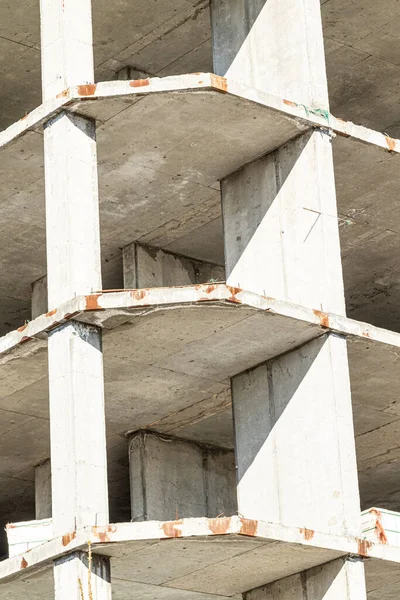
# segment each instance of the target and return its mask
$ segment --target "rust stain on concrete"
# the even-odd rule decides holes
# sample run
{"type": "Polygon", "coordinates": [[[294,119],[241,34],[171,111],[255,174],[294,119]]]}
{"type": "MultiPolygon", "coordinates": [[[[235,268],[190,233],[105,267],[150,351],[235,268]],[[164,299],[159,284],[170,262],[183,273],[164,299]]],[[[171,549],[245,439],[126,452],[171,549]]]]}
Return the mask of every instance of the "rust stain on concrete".
{"type": "Polygon", "coordinates": [[[96,93],[97,85],[98,84],[88,84],[84,85],[81,85],[77,86],[77,92],[79,96],[83,96],[87,97],[88,96],[92,96],[96,93]]]}
{"type": "Polygon", "coordinates": [[[148,292],[148,289],[139,289],[135,290],[131,290],[130,292],[130,295],[134,300],[139,301],[143,300],[146,296],[148,292]]]}
{"type": "Polygon", "coordinates": [[[314,313],[318,318],[320,322],[320,325],[323,327],[329,328],[330,324],[329,323],[329,317],[327,313],[317,310],[313,310],[314,313]]]}
{"type": "Polygon", "coordinates": [[[76,531],[69,533],[64,535],[62,538],[62,543],[64,547],[70,544],[76,536],[76,531]]]}
{"type": "Polygon", "coordinates": [[[28,563],[24,557],[22,557],[20,568],[23,569],[27,568],[28,567],[28,563]]]}
{"type": "Polygon", "coordinates": [[[314,537],[315,533],[315,531],[310,529],[305,528],[301,528],[300,531],[306,541],[310,541],[314,537]]]}
{"type": "Polygon", "coordinates": [[[289,106],[293,107],[297,107],[298,105],[298,104],[292,101],[291,101],[284,99],[283,98],[283,103],[289,106]]]}
{"type": "Polygon", "coordinates": [[[175,521],[170,521],[164,522],[161,526],[162,529],[165,535],[169,538],[178,538],[182,537],[182,533],[179,527],[183,524],[183,520],[177,520],[175,521]]]}
{"type": "Polygon", "coordinates": [[[229,529],[231,521],[231,518],[225,517],[221,517],[223,518],[218,518],[208,519],[208,526],[211,532],[215,535],[222,535],[226,534],[229,529]]]}
{"type": "Polygon", "coordinates": [[[57,95],[56,97],[59,98],[67,97],[69,93],[69,89],[66,89],[64,90],[58,94],[57,95]]]}
{"type": "Polygon", "coordinates": [[[56,314],[57,313],[57,309],[54,309],[52,310],[47,313],[46,312],[46,317],[50,317],[56,314]]]}
{"type": "Polygon", "coordinates": [[[26,322],[24,325],[19,327],[17,330],[18,332],[22,332],[27,328],[28,324],[26,322]]]}
{"type": "Polygon", "coordinates": [[[394,152],[396,148],[396,140],[388,136],[386,136],[386,142],[390,152],[394,152]]]}
{"type": "Polygon", "coordinates": [[[371,509],[370,511],[376,518],[376,528],[378,536],[379,542],[384,545],[388,544],[388,541],[386,533],[382,523],[382,514],[379,510],[375,509],[371,509]]]}
{"type": "Polygon", "coordinates": [[[148,78],[146,79],[142,79],[132,80],[129,82],[129,86],[134,88],[139,87],[145,87],[149,85],[150,85],[150,79],[148,78]]]}
{"type": "Polygon", "coordinates": [[[242,518],[240,519],[241,525],[239,533],[243,535],[254,537],[256,534],[258,526],[258,521],[249,519],[242,518]]]}
{"type": "Polygon", "coordinates": [[[236,303],[241,304],[241,301],[236,297],[237,295],[238,294],[242,292],[243,291],[239,288],[234,287],[230,286],[226,286],[231,295],[228,299],[227,297],[227,301],[236,303]]]}
{"type": "Polygon", "coordinates": [[[226,93],[228,92],[228,83],[226,78],[224,77],[218,76],[214,74],[211,74],[211,84],[213,88],[221,92],[226,93]]]}
{"type": "Polygon", "coordinates": [[[98,298],[102,295],[100,294],[93,294],[85,296],[85,310],[97,310],[102,308],[98,303],[98,298]]]}
{"type": "Polygon", "coordinates": [[[92,526],[92,531],[95,537],[97,537],[101,543],[107,543],[111,541],[110,538],[109,534],[116,533],[118,527],[109,525],[109,526],[103,528],[93,527],[92,526]]]}
{"type": "Polygon", "coordinates": [[[368,540],[363,539],[359,539],[357,540],[358,546],[358,552],[361,556],[368,557],[368,552],[369,550],[372,546],[372,542],[368,540]]]}

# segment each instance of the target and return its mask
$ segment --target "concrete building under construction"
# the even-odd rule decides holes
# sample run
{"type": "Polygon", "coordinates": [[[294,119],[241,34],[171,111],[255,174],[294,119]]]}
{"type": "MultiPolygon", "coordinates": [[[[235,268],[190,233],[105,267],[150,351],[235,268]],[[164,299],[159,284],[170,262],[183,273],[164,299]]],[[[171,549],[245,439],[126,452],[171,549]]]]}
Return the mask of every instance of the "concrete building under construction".
{"type": "Polygon", "coordinates": [[[399,600],[400,588],[400,140],[400,1],[394,0],[0,0],[0,600],[399,600]]]}

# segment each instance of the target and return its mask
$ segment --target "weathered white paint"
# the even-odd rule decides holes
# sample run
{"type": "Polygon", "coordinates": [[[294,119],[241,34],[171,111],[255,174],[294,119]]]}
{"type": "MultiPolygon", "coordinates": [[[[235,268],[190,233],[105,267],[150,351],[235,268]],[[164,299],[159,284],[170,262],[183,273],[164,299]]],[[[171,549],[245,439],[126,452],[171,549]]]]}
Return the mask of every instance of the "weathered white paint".
{"type": "Polygon", "coordinates": [[[238,0],[212,0],[211,5],[213,44],[214,70],[217,74],[242,82],[248,85],[309,106],[328,108],[328,98],[320,6],[320,0],[309,0],[301,2],[294,0],[238,0]]]}
{"type": "Polygon", "coordinates": [[[229,515],[236,512],[235,476],[235,464],[233,452],[218,448],[214,448],[172,437],[159,435],[140,430],[131,437],[129,449],[131,492],[132,521],[158,520],[163,521],[192,517],[206,516],[214,518],[221,514],[229,515]]]}
{"type": "Polygon", "coordinates": [[[7,524],[6,528],[9,551],[9,557],[16,556],[25,553],[38,546],[49,541],[53,538],[53,528],[51,518],[42,519],[26,522],[7,524]]]}
{"type": "Polygon", "coordinates": [[[99,525],[108,523],[108,499],[106,455],[103,366],[100,329],[92,326],[72,321],[51,331],[48,339],[51,446],[53,517],[55,535],[65,534],[85,525],[99,525]]]}
{"type": "Polygon", "coordinates": [[[95,123],[90,119],[64,112],[46,122],[44,131],[45,155],[47,271],[48,281],[48,304],[50,310],[77,295],[101,289],[101,279],[97,163],[95,131],[95,123]]]}
{"type": "Polygon", "coordinates": [[[41,30],[42,84],[42,91],[44,100],[50,99],[72,85],[92,83],[94,79],[92,27],[91,0],[70,0],[62,2],[55,2],[51,0],[40,0],[41,30]]]}
{"type": "Polygon", "coordinates": [[[51,480],[51,463],[49,459],[35,467],[35,518],[38,520],[51,518],[52,514],[52,503],[51,480]]]}
{"type": "Polygon", "coordinates": [[[95,555],[89,556],[89,553],[83,552],[77,552],[56,560],[54,564],[54,580],[55,596],[57,599],[74,600],[82,600],[82,593],[84,598],[92,598],[96,600],[111,600],[111,571],[110,560],[106,557],[95,555]]]}
{"type": "Polygon", "coordinates": [[[238,513],[250,519],[259,519],[285,525],[343,535],[360,535],[360,508],[346,342],[342,337],[330,334],[309,342],[302,347],[233,378],[232,387],[238,473],[238,513]]]}
{"type": "Polygon", "coordinates": [[[345,314],[344,296],[331,143],[330,135],[322,130],[304,134],[275,151],[252,163],[222,181],[222,193],[227,281],[229,285],[320,310],[345,314]]]}
{"type": "Polygon", "coordinates": [[[355,558],[342,558],[300,573],[243,594],[244,600],[303,600],[307,599],[314,600],[366,600],[367,596],[365,587],[364,566],[362,560],[355,558]]]}
{"type": "Polygon", "coordinates": [[[171,287],[219,281],[224,281],[225,276],[223,267],[181,256],[158,249],[133,243],[123,249],[124,288],[131,289],[162,287],[171,287]]]}

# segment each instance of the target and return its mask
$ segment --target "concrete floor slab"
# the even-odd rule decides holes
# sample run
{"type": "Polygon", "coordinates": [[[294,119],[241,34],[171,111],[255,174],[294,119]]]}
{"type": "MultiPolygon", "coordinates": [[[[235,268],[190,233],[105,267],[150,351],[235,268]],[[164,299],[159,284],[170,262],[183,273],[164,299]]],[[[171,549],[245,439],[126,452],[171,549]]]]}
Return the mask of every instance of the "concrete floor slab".
{"type": "Polygon", "coordinates": [[[381,134],[329,117],[313,113],[309,109],[207,74],[200,74],[132,82],[122,81],[100,83],[95,86],[79,86],[41,107],[0,135],[0,173],[3,183],[0,196],[1,244],[0,316],[5,332],[29,318],[30,283],[45,274],[45,236],[42,122],[64,107],[99,119],[98,138],[101,229],[104,288],[119,286],[122,277],[120,248],[135,240],[217,263],[223,262],[222,227],[218,180],[312,126],[329,124],[338,135],[334,140],[334,154],[346,297],[349,315],[400,331],[398,252],[400,248],[400,214],[396,201],[398,186],[397,172],[400,158],[400,142],[381,134]],[[21,266],[16,278],[13,266],[17,261],[21,266]]]}

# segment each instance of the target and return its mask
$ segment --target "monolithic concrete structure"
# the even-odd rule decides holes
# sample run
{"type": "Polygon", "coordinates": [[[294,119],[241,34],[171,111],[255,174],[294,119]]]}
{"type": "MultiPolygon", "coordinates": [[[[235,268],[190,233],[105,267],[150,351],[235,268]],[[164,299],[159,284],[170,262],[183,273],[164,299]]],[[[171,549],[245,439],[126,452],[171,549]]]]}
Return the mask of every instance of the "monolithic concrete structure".
{"type": "Polygon", "coordinates": [[[318,0],[99,0],[30,0],[22,6],[0,5],[0,223],[0,520],[1,524],[0,599],[149,600],[397,600],[400,593],[400,551],[397,514],[400,510],[400,313],[399,309],[400,181],[399,101],[398,2],[318,0]]]}

